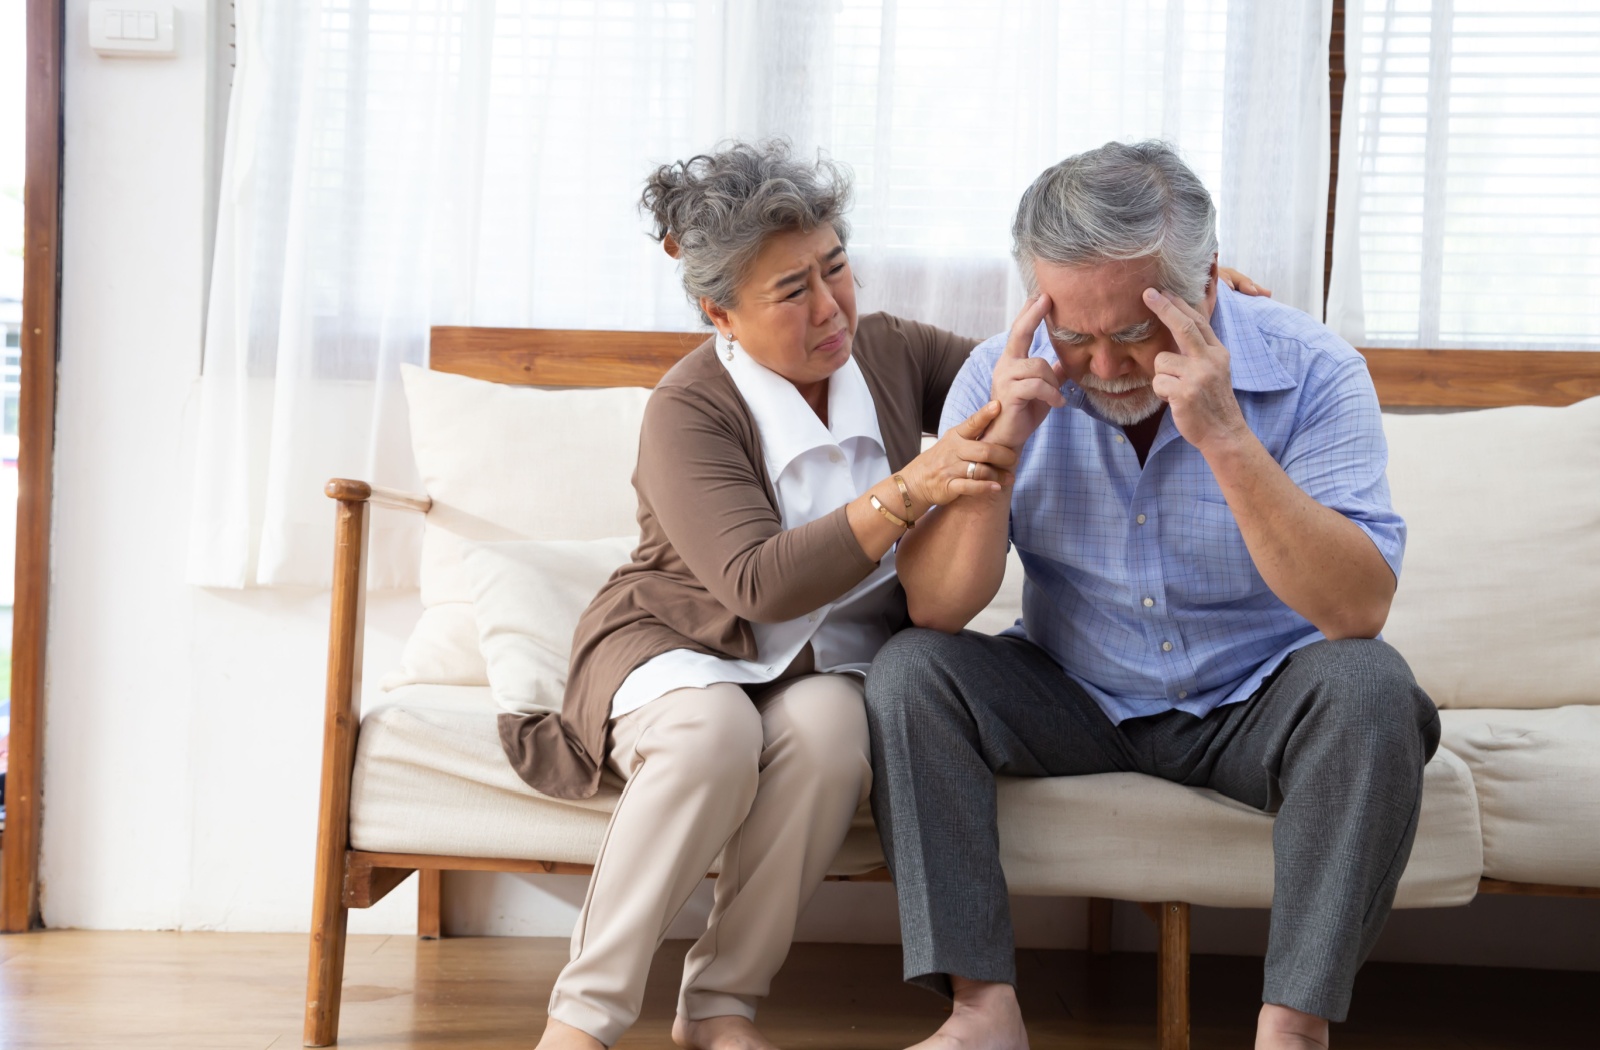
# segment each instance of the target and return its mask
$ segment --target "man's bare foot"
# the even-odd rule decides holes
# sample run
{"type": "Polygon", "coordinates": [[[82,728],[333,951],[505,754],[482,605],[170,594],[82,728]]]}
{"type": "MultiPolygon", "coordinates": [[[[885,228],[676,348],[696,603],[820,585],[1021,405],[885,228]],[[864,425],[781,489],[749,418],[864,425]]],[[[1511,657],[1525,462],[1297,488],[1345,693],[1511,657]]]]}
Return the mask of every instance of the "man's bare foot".
{"type": "Polygon", "coordinates": [[[1268,1003],[1263,1005],[1259,1018],[1255,1046],[1256,1050],[1328,1050],[1330,1037],[1328,1020],[1283,1006],[1268,1003]]]}
{"type": "Polygon", "coordinates": [[[550,1017],[536,1050],[606,1050],[604,1044],[588,1033],[550,1017]]]}
{"type": "Polygon", "coordinates": [[[953,976],[953,1005],[950,1017],[932,1036],[914,1046],[910,1050],[1028,1050],[1028,1039],[1014,987],[1010,984],[972,981],[953,976]]]}
{"type": "Polygon", "coordinates": [[[680,1013],[675,1019],[671,1034],[674,1043],[686,1050],[777,1050],[774,1044],[767,1040],[751,1021],[740,1015],[722,1015],[690,1021],[680,1013]]]}

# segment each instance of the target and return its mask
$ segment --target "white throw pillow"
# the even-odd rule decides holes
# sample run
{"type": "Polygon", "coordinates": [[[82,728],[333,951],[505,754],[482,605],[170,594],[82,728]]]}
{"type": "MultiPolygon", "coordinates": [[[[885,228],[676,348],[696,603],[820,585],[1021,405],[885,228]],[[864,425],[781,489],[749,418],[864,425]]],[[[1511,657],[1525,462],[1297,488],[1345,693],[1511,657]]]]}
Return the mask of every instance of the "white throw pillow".
{"type": "Polygon", "coordinates": [[[433,506],[424,522],[421,567],[421,597],[425,610],[405,647],[401,667],[383,680],[385,690],[412,684],[483,685],[489,682],[472,609],[472,588],[461,559],[471,543],[528,539],[588,539],[635,531],[637,503],[631,484],[643,411],[650,391],[642,388],[549,390],[500,384],[404,365],[400,368],[407,398],[415,461],[433,506]]]}
{"type": "Polygon", "coordinates": [[[1384,415],[1390,453],[1388,473],[1395,508],[1407,521],[1409,536],[1399,587],[1383,636],[1408,659],[1421,685],[1441,707],[1543,708],[1600,702],[1600,397],[1562,408],[1524,406],[1438,415],[1384,415]]]}
{"type": "Polygon", "coordinates": [[[613,572],[628,561],[638,541],[636,535],[593,540],[518,541],[472,545],[465,554],[465,566],[471,582],[478,635],[494,700],[506,711],[520,714],[561,710],[574,634],[580,616],[613,572]]]}

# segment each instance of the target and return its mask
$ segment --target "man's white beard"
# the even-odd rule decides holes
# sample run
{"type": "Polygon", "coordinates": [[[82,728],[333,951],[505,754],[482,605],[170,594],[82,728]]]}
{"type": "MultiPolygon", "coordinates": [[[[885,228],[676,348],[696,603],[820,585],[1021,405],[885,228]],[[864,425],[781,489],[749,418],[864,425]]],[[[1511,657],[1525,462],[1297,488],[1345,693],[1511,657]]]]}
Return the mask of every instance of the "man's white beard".
{"type": "Polygon", "coordinates": [[[1149,381],[1135,377],[1105,380],[1086,374],[1077,381],[1087,400],[1099,413],[1112,423],[1124,426],[1132,425],[1145,420],[1160,411],[1164,403],[1152,390],[1149,381]],[[1139,391],[1130,397],[1112,398],[1103,395],[1129,392],[1139,391]]]}

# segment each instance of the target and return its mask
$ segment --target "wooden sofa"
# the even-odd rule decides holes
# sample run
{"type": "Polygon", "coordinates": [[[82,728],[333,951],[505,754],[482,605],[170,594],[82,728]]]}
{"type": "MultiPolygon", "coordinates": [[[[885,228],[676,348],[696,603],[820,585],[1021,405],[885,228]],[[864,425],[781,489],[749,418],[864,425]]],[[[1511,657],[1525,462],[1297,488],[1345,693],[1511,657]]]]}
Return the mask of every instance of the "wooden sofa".
{"type": "MultiPolygon", "coordinates": [[[[590,866],[574,856],[467,856],[407,850],[402,837],[383,849],[352,848],[353,779],[361,730],[362,634],[369,507],[427,515],[433,503],[427,496],[403,494],[349,479],[327,484],[327,494],[336,502],[335,555],[319,823],[304,1038],[306,1046],[330,1046],[337,1038],[347,910],[371,906],[415,871],[420,879],[418,931],[423,938],[441,937],[440,877],[445,869],[588,874],[590,866]]],[[[608,333],[436,327],[432,337],[431,369],[498,383],[549,388],[649,387],[702,337],[677,333],[608,333]]],[[[1373,351],[1367,355],[1385,405],[1449,405],[1566,404],[1600,392],[1600,355],[1516,354],[1515,361],[1489,352],[1373,351]]],[[[1073,854],[1045,851],[1029,857],[1007,855],[1008,875],[1019,892],[1089,897],[1090,950],[1109,951],[1112,897],[1141,901],[1159,928],[1159,1045],[1165,1050],[1188,1047],[1189,904],[1260,904],[1260,884],[1237,892],[1170,898],[1162,894],[1159,872],[1141,882],[1075,879],[1073,854]]],[[[1440,833],[1460,848],[1450,856],[1413,856],[1421,887],[1402,885],[1402,905],[1459,904],[1476,892],[1600,897],[1600,870],[1581,885],[1547,885],[1485,877],[1472,775],[1461,761],[1445,749],[1430,770],[1430,793],[1437,780],[1446,802],[1434,806],[1456,830],[1440,833]]],[[[1235,818],[1213,806],[1196,818],[1181,810],[1195,799],[1188,790],[1127,773],[1104,778],[1065,778],[1093,784],[1098,794],[1069,800],[1074,811],[1109,806],[1160,785],[1177,808],[1176,822],[1235,818]]],[[[1042,793],[1050,784],[1003,787],[1002,809],[1036,814],[1066,807],[1061,798],[1042,793]],[[1013,806],[1007,792],[1034,792],[1013,806]]],[[[887,880],[885,870],[840,871],[836,878],[887,880]]],[[[1261,869],[1260,835],[1256,833],[1254,869],[1261,869]]],[[[603,824],[604,811],[582,818],[603,824]]],[[[1270,896],[1270,844],[1265,862],[1270,896]]]]}

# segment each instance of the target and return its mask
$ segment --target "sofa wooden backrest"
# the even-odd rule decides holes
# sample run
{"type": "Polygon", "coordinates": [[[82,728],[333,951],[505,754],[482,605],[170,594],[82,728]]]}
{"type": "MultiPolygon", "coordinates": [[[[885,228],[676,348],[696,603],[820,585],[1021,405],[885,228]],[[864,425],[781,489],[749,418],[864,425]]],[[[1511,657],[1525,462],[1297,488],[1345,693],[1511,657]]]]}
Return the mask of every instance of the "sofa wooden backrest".
{"type": "MultiPolygon", "coordinates": [[[[566,387],[653,386],[676,361],[704,341],[705,333],[623,332],[442,326],[431,329],[430,368],[506,384],[566,387]]],[[[1600,394],[1600,353],[1563,351],[1452,350],[1362,348],[1384,407],[1446,407],[1477,408],[1516,405],[1565,405],[1600,394]]]]}

